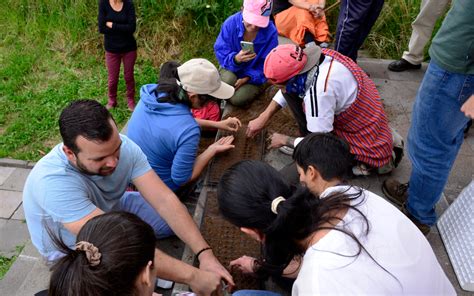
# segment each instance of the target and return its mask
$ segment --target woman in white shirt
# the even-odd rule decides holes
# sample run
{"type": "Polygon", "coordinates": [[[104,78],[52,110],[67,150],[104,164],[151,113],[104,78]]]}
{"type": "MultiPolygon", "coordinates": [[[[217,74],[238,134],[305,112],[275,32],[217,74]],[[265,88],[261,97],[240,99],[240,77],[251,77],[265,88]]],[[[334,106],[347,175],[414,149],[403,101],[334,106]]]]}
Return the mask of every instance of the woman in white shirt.
{"type": "Polygon", "coordinates": [[[346,174],[350,170],[352,157],[347,144],[332,134],[321,134],[315,133],[308,136],[297,146],[294,156],[303,186],[297,187],[289,186],[277,171],[265,163],[256,161],[243,161],[226,171],[220,182],[218,190],[219,209],[225,218],[262,244],[263,256],[259,259],[244,256],[230,263],[244,272],[255,272],[260,274],[297,277],[292,289],[292,295],[348,294],[397,295],[455,295],[454,289],[441,268],[427,240],[414,224],[396,208],[379,196],[363,189],[343,184],[346,174]]]}

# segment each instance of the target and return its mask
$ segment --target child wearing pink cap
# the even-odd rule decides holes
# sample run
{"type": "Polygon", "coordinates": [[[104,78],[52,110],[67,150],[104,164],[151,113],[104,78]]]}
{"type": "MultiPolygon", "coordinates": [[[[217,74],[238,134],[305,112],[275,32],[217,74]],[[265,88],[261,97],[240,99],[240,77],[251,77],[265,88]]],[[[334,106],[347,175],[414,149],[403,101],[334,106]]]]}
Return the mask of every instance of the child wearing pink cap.
{"type": "Polygon", "coordinates": [[[349,58],[329,49],[321,49],[317,46],[306,47],[304,50],[293,44],[285,44],[277,47],[267,56],[264,67],[265,75],[271,83],[277,85],[280,89],[264,112],[248,123],[247,136],[252,136],[262,129],[276,112],[283,107],[289,106],[299,126],[301,137],[296,139],[277,133],[273,134],[271,147],[276,148],[284,146],[294,147],[307,135],[314,132],[333,133],[349,143],[351,152],[357,161],[357,165],[353,170],[355,174],[367,174],[374,168],[380,173],[388,173],[396,164],[393,155],[393,144],[392,133],[377,90],[374,83],[360,67],[349,58]]]}
{"type": "Polygon", "coordinates": [[[229,99],[230,103],[236,106],[246,106],[259,94],[261,85],[265,83],[266,79],[263,73],[263,67],[266,56],[270,51],[278,45],[276,28],[270,18],[272,7],[272,0],[244,0],[243,6],[243,10],[229,17],[223,24],[214,46],[215,55],[221,67],[221,77],[223,81],[235,87],[235,94],[229,99]],[[244,41],[253,43],[253,50],[243,50],[240,41],[244,41]]]}

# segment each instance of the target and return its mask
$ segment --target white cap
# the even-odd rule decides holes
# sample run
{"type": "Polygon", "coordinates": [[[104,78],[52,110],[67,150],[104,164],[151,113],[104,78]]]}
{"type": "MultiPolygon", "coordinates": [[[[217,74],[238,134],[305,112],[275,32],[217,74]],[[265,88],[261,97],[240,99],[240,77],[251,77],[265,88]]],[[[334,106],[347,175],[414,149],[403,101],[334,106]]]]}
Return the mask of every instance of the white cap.
{"type": "Polygon", "coordinates": [[[192,59],[186,62],[177,68],[179,79],[184,90],[196,93],[209,95],[221,99],[228,99],[233,96],[235,89],[227,83],[222,82],[218,70],[212,63],[205,59],[198,58],[196,59],[192,59]]]}

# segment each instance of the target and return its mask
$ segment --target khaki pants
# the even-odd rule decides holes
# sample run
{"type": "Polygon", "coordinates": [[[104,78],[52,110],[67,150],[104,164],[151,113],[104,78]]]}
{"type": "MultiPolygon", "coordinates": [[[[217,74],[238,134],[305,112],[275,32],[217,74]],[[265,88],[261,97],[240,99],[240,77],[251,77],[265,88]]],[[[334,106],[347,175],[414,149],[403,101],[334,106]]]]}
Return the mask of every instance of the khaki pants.
{"type": "MultiPolygon", "coordinates": [[[[234,94],[229,100],[232,105],[240,107],[245,106],[251,103],[257,96],[260,92],[260,88],[258,86],[251,84],[247,83],[242,86],[236,90],[234,94]]],[[[222,68],[220,71],[222,81],[232,86],[234,86],[237,80],[237,76],[232,72],[222,68]]]]}
{"type": "Polygon", "coordinates": [[[417,65],[422,63],[423,59],[424,48],[430,39],[431,38],[433,29],[437,20],[445,10],[450,0],[422,0],[420,7],[420,11],[412,25],[412,32],[409,43],[408,51],[404,51],[402,58],[408,61],[409,63],[417,65]]]}

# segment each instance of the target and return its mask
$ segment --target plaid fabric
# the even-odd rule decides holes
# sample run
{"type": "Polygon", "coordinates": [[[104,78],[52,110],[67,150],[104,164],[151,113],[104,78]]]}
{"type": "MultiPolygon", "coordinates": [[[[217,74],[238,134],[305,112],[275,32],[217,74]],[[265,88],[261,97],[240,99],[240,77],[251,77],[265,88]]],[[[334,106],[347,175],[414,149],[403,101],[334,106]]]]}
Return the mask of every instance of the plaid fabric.
{"type": "Polygon", "coordinates": [[[321,49],[324,54],[331,57],[349,69],[356,79],[358,86],[358,91],[357,98],[348,109],[335,117],[334,124],[334,133],[338,136],[346,140],[350,145],[351,153],[355,155],[356,160],[367,164],[372,167],[381,167],[388,163],[392,157],[392,149],[393,143],[391,131],[389,127],[387,118],[382,105],[379,94],[373,82],[359,66],[349,58],[333,50],[327,49],[321,49]]]}

